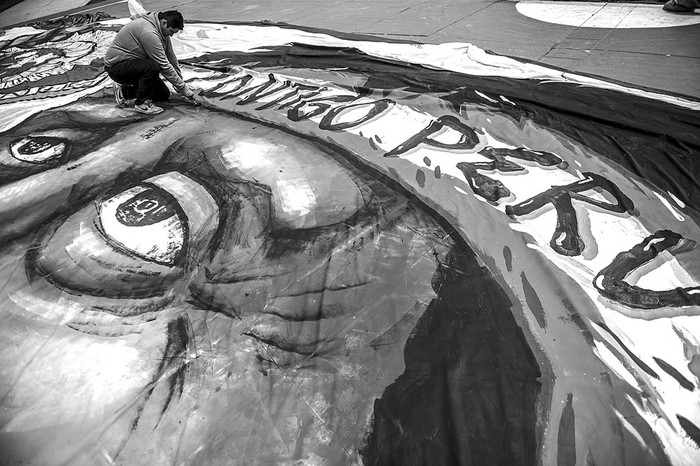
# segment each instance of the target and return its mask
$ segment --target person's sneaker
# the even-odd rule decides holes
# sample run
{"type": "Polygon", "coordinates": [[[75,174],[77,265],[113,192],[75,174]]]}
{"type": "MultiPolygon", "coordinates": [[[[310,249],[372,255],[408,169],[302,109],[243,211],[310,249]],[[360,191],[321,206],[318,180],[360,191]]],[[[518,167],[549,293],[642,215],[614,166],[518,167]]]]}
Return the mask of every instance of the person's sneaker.
{"type": "Polygon", "coordinates": [[[689,12],[693,12],[694,8],[678,4],[675,0],[669,0],[663,5],[663,10],[671,12],[682,13],[689,12]]]}
{"type": "Polygon", "coordinates": [[[151,115],[160,113],[164,111],[164,109],[153,104],[153,101],[147,100],[142,103],[134,105],[134,109],[138,112],[151,115]]]}
{"type": "Polygon", "coordinates": [[[131,107],[135,104],[135,99],[126,99],[124,95],[123,87],[119,83],[113,82],[113,90],[118,109],[119,108],[126,108],[131,107]]]}

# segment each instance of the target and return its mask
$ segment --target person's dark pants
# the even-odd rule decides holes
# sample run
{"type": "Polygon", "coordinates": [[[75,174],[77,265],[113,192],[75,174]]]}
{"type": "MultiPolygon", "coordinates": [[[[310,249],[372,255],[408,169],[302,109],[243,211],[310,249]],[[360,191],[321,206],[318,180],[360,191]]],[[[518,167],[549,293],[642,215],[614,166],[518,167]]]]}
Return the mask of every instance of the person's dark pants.
{"type": "Polygon", "coordinates": [[[110,78],[116,82],[122,85],[125,99],[136,98],[136,104],[140,104],[147,100],[151,100],[157,102],[169,100],[170,95],[170,91],[160,77],[160,67],[155,61],[148,59],[138,59],[134,60],[125,60],[117,63],[106,69],[110,78]]]}

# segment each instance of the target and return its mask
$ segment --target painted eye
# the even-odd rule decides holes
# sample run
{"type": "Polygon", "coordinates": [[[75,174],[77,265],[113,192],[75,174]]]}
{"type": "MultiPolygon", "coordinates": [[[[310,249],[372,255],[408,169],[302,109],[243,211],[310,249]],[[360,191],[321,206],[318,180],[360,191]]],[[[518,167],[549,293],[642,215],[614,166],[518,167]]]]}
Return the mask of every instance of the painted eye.
{"type": "Polygon", "coordinates": [[[14,158],[27,163],[42,164],[50,163],[59,158],[64,154],[68,145],[68,140],[63,138],[48,136],[28,136],[23,138],[14,140],[10,142],[10,153],[14,158]]]}
{"type": "Polygon", "coordinates": [[[186,217],[175,197],[160,187],[149,183],[144,183],[119,194],[101,203],[98,207],[99,221],[102,233],[112,245],[123,251],[163,265],[174,265],[178,260],[187,242],[188,231],[186,217]]]}
{"type": "Polygon", "coordinates": [[[194,263],[207,252],[207,246],[218,227],[219,211],[216,201],[202,185],[190,178],[177,172],[170,172],[153,177],[110,198],[84,207],[69,217],[54,231],[42,239],[42,245],[37,248],[33,266],[37,272],[55,286],[74,294],[116,298],[146,298],[161,296],[169,290],[172,283],[181,277],[186,258],[194,263]]]}

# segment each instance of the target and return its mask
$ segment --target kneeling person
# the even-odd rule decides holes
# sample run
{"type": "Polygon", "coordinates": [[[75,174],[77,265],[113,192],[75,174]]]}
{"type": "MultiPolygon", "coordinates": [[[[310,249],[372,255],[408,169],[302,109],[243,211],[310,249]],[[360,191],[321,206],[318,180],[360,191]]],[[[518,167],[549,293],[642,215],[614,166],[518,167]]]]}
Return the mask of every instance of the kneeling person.
{"type": "Polygon", "coordinates": [[[161,113],[163,109],[153,104],[154,101],[159,102],[169,100],[170,92],[159,76],[161,74],[174,86],[176,90],[193,103],[196,103],[193,90],[184,82],[177,58],[173,50],[170,36],[184,29],[184,19],[180,12],[172,10],[164,12],[153,12],[132,21],[124,26],[117,34],[104,57],[105,68],[114,83],[114,93],[119,107],[131,106],[130,100],[135,98],[134,109],[142,113],[151,114],[161,113]]]}

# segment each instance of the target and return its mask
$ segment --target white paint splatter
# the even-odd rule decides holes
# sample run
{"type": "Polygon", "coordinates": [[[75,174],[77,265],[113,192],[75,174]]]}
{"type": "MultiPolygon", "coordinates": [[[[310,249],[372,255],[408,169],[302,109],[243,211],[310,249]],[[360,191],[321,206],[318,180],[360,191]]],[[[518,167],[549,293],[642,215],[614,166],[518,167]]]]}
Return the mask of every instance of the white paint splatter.
{"type": "Polygon", "coordinates": [[[672,193],[669,191],[667,191],[668,194],[680,208],[685,208],[686,206],[686,204],[672,193]]]}
{"type": "Polygon", "coordinates": [[[499,95],[500,99],[507,103],[511,104],[511,105],[515,106],[516,104],[502,95],[499,95]]]}
{"type": "Polygon", "coordinates": [[[489,97],[481,92],[477,90],[475,90],[475,93],[484,99],[493,103],[498,103],[498,101],[489,97]]]}
{"type": "Polygon", "coordinates": [[[662,203],[672,214],[678,221],[685,221],[685,217],[680,214],[666,199],[655,191],[652,191],[659,199],[662,203]]]}
{"type": "Polygon", "coordinates": [[[280,198],[282,207],[285,213],[295,216],[304,216],[312,211],[317,202],[317,200],[311,187],[305,180],[299,179],[295,180],[279,180],[276,184],[276,191],[280,198]]]}
{"type": "Polygon", "coordinates": [[[601,360],[604,361],[610,370],[621,379],[625,381],[637,390],[641,390],[641,388],[634,377],[632,375],[612,352],[602,343],[598,341],[595,341],[595,346],[594,351],[601,360]]]}

